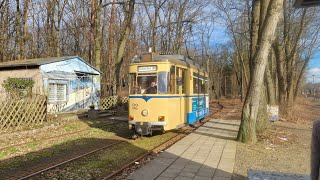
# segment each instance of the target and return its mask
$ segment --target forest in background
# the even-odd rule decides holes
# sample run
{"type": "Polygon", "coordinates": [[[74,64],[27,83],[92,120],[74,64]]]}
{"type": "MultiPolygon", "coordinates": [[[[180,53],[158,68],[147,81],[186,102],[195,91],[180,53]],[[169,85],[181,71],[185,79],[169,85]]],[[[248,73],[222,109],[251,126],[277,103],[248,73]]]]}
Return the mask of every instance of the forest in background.
{"type": "MultiPolygon", "coordinates": [[[[207,69],[210,75],[210,97],[218,99],[222,96],[239,97],[246,100],[242,117],[245,123],[246,113],[250,119],[249,129],[254,129],[254,133],[265,126],[267,104],[272,105],[279,105],[281,115],[289,115],[296,99],[301,93],[303,83],[308,64],[313,56],[319,49],[319,41],[320,21],[319,8],[294,8],[292,0],[246,0],[242,1],[220,0],[87,0],[0,0],[0,56],[0,61],[77,55],[83,58],[103,72],[102,81],[103,95],[108,95],[115,90],[121,93],[122,84],[128,80],[128,65],[135,54],[147,51],[150,46],[156,52],[167,52],[183,54],[194,60],[207,69]],[[225,26],[225,30],[230,41],[224,45],[216,41],[213,31],[225,26]]],[[[255,138],[242,140],[254,142],[255,138]]]]}

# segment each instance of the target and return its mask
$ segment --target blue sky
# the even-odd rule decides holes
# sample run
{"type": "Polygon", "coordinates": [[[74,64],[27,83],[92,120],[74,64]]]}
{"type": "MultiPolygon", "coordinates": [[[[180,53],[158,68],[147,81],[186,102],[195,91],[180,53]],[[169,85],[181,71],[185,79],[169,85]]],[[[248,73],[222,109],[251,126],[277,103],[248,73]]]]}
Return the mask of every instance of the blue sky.
{"type": "Polygon", "coordinates": [[[314,74],[314,80],[316,83],[320,82],[320,49],[314,56],[311,60],[309,64],[309,66],[306,74],[307,80],[308,82],[312,82],[313,81],[313,77],[312,77],[314,74]]]}
{"type": "MultiPolygon", "coordinates": [[[[316,83],[320,82],[320,48],[319,51],[314,55],[310,61],[306,74],[306,77],[308,82],[312,82],[313,80],[313,74],[314,76],[314,80],[316,83]]],[[[220,25],[215,26],[215,28],[212,35],[210,43],[210,45],[217,46],[215,45],[227,44],[229,41],[230,43],[230,38],[228,34],[226,32],[226,28],[219,24],[220,25]]]]}

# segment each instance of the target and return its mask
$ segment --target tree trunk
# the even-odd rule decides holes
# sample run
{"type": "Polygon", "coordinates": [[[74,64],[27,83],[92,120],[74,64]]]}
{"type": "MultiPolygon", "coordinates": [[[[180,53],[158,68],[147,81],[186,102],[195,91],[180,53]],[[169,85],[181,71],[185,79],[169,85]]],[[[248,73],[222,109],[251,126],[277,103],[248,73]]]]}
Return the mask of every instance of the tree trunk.
{"type": "Polygon", "coordinates": [[[268,126],[269,121],[267,111],[267,91],[266,86],[262,83],[260,99],[259,103],[259,107],[257,117],[256,131],[259,132],[261,132],[267,128],[268,126]]]}
{"type": "Polygon", "coordinates": [[[90,36],[89,53],[89,63],[93,64],[94,63],[93,56],[94,58],[94,53],[95,31],[95,23],[96,17],[95,19],[96,13],[96,4],[97,0],[91,0],[91,9],[90,26],[90,36]]]}
{"type": "Polygon", "coordinates": [[[120,37],[120,41],[118,46],[117,49],[116,62],[115,71],[116,77],[115,81],[118,88],[120,85],[120,72],[122,64],[124,60],[124,55],[126,46],[131,30],[134,13],[135,0],[131,0],[128,2],[129,4],[128,10],[126,10],[125,21],[125,26],[121,33],[120,37]]]}
{"type": "Polygon", "coordinates": [[[240,130],[238,134],[238,140],[245,143],[254,143],[257,141],[256,134],[256,123],[261,93],[264,76],[265,68],[267,63],[269,50],[271,46],[272,40],[274,37],[275,30],[279,19],[283,1],[281,0],[271,0],[269,6],[267,15],[263,24],[261,40],[259,42],[254,56],[253,57],[254,63],[255,61],[253,72],[250,76],[251,78],[248,91],[242,112],[242,117],[241,121],[240,130]]]}
{"type": "Polygon", "coordinates": [[[101,70],[101,43],[102,39],[101,32],[101,27],[100,23],[101,19],[101,6],[102,0],[99,0],[101,1],[97,4],[96,5],[95,26],[95,59],[95,67],[99,70],[101,70]]]}
{"type": "Polygon", "coordinates": [[[16,36],[17,52],[17,59],[21,59],[21,51],[22,45],[21,47],[22,42],[21,44],[20,33],[21,35],[20,20],[21,19],[20,16],[21,16],[20,11],[20,7],[19,7],[20,5],[19,0],[16,0],[16,12],[15,19],[16,19],[15,23],[16,31],[16,36]]]}
{"type": "MultiPolygon", "coordinates": [[[[112,5],[111,10],[110,23],[109,27],[108,44],[108,77],[107,79],[108,83],[112,83],[113,72],[114,68],[113,53],[113,42],[114,30],[115,12],[115,4],[113,4],[112,5]]],[[[113,0],[113,3],[116,1],[114,0],[113,0]]]]}
{"type": "Polygon", "coordinates": [[[25,0],[24,3],[23,19],[23,42],[22,53],[23,59],[26,59],[27,57],[26,51],[27,41],[27,24],[28,12],[29,4],[29,0],[25,0]]]}
{"type": "Polygon", "coordinates": [[[266,71],[265,76],[266,82],[265,80],[267,89],[268,104],[272,106],[275,105],[276,105],[276,98],[274,88],[274,84],[272,78],[271,72],[271,68],[269,64],[269,62],[266,67],[266,71]]]}

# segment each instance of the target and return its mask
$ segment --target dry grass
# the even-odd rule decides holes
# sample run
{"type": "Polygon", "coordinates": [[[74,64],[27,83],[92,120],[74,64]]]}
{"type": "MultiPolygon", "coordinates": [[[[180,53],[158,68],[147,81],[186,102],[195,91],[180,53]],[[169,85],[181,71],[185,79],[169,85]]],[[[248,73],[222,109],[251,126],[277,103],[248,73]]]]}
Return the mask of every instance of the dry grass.
{"type": "Polygon", "coordinates": [[[301,97],[297,99],[292,111],[288,116],[284,117],[281,118],[281,121],[295,123],[310,125],[311,125],[314,120],[319,119],[320,115],[319,106],[320,108],[320,102],[316,101],[312,98],[303,98],[301,97]]]}
{"type": "Polygon", "coordinates": [[[233,179],[242,179],[247,176],[248,169],[271,171],[290,173],[306,174],[310,174],[310,153],[311,131],[311,125],[315,119],[317,119],[320,115],[319,106],[320,108],[320,102],[313,101],[312,99],[301,98],[297,100],[292,112],[289,116],[283,118],[279,121],[274,123],[266,130],[258,134],[258,143],[251,145],[240,143],[239,142],[237,148],[236,161],[234,171],[235,175],[233,179]]]}

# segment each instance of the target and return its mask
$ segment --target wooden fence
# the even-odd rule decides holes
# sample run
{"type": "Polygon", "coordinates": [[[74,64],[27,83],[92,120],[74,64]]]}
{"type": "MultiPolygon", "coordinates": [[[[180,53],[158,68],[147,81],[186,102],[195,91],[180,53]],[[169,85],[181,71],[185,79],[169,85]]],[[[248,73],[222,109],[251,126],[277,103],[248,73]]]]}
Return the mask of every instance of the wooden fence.
{"type": "Polygon", "coordinates": [[[15,130],[40,124],[46,120],[47,110],[47,100],[45,96],[37,95],[32,95],[34,96],[21,99],[7,99],[1,102],[0,103],[0,131],[15,130]]]}
{"type": "Polygon", "coordinates": [[[124,104],[128,102],[128,97],[111,96],[106,97],[102,98],[100,100],[100,109],[105,110],[111,109],[116,107],[119,104],[124,104]]]}

